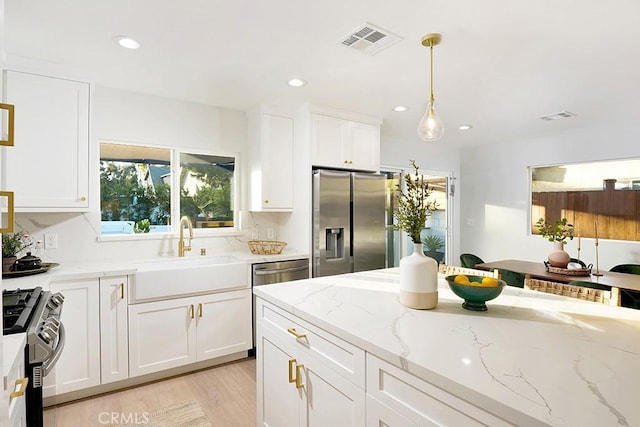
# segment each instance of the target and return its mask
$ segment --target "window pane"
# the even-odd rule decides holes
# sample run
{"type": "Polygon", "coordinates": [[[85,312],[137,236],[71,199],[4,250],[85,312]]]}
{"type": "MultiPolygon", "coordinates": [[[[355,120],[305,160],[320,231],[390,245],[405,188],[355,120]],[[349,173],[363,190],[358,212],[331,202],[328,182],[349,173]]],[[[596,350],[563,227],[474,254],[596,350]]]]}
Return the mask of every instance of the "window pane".
{"type": "Polygon", "coordinates": [[[235,157],[216,156],[186,153],[180,153],[180,172],[180,215],[189,217],[194,227],[199,228],[228,228],[234,226],[234,200],[233,196],[234,188],[235,157]]]}
{"type": "Polygon", "coordinates": [[[170,197],[171,191],[170,150],[165,149],[106,143],[100,143],[100,150],[101,224],[102,234],[117,234],[170,232],[170,197]]]}

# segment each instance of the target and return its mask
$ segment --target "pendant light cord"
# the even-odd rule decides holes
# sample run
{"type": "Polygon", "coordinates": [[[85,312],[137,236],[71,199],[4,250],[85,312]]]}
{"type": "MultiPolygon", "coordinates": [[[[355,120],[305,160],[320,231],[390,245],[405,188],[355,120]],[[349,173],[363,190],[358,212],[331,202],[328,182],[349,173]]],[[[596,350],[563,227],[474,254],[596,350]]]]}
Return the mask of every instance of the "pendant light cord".
{"type": "Polygon", "coordinates": [[[433,106],[434,99],[433,90],[433,43],[430,43],[430,102],[433,106]]]}

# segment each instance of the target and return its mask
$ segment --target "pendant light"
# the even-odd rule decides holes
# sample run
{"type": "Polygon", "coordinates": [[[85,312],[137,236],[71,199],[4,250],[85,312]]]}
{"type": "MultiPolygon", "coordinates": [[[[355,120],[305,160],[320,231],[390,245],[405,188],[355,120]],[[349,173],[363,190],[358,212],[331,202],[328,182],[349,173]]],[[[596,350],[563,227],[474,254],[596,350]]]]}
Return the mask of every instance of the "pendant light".
{"type": "Polygon", "coordinates": [[[430,48],[430,93],[428,106],[418,125],[418,136],[424,141],[436,141],[440,139],[444,132],[444,125],[436,111],[434,106],[433,83],[433,47],[437,45],[441,42],[441,34],[438,33],[426,34],[422,39],[422,45],[430,48]]]}

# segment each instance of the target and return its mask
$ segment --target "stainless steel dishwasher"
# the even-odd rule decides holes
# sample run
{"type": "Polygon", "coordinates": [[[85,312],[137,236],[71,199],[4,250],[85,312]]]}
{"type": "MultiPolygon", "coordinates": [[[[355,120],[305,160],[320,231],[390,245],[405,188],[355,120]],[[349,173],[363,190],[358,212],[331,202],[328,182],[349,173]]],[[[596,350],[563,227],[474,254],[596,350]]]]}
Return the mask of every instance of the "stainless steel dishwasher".
{"type": "MultiPolygon", "coordinates": [[[[306,279],[310,277],[309,258],[291,260],[257,263],[252,265],[252,287],[272,284],[282,282],[306,279]]],[[[250,353],[255,354],[256,323],[255,314],[255,294],[253,297],[253,340],[254,350],[250,353]]]]}

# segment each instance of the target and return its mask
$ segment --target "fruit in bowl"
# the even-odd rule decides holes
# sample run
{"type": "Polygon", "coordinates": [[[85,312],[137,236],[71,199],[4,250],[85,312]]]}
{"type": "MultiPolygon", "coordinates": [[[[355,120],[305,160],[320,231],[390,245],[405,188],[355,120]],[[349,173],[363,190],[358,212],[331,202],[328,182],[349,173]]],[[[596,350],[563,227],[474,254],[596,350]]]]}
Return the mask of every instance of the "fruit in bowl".
{"type": "Polygon", "coordinates": [[[445,277],[451,290],[458,296],[464,299],[463,308],[474,311],[486,311],[487,309],[485,302],[496,298],[507,284],[502,280],[489,277],[470,275],[459,274],[457,275],[450,275],[445,277]]]}

